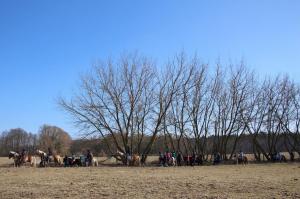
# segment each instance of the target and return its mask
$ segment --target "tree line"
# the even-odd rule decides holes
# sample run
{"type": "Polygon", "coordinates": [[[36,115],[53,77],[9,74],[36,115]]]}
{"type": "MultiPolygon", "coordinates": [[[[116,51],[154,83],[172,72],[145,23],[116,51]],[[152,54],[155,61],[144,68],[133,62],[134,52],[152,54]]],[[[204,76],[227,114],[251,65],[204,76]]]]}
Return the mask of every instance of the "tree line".
{"type": "Polygon", "coordinates": [[[128,150],[132,153],[142,155],[142,161],[145,161],[152,150],[157,140],[163,138],[165,145],[170,150],[179,151],[185,154],[190,154],[194,152],[205,157],[218,151],[224,159],[231,159],[239,148],[243,136],[248,136],[252,151],[258,161],[262,158],[270,160],[272,155],[281,150],[279,143],[283,143],[287,151],[292,155],[296,153],[300,154],[299,138],[300,112],[300,86],[287,76],[267,77],[259,77],[255,72],[248,69],[243,62],[236,65],[228,65],[224,66],[218,63],[214,66],[201,62],[197,56],[190,57],[183,53],[177,54],[164,65],[160,67],[152,60],[136,53],[122,56],[117,60],[109,60],[100,62],[92,68],[91,72],[81,77],[81,84],[77,91],[70,99],[60,98],[58,103],[67,113],[71,115],[75,124],[80,127],[86,136],[101,136],[102,142],[109,154],[114,154],[116,149],[124,153],[128,150]]]}
{"type": "MultiPolygon", "coordinates": [[[[92,151],[94,155],[99,156],[112,156],[115,154],[111,154],[105,145],[103,138],[91,138],[89,139],[77,139],[73,140],[70,149],[70,154],[84,154],[88,149],[92,151]]],[[[149,154],[149,155],[153,156],[157,156],[160,152],[171,151],[177,151],[172,146],[170,142],[168,141],[164,135],[159,135],[153,145],[149,154]]],[[[240,136],[239,141],[236,145],[236,152],[243,151],[244,153],[253,154],[253,139],[252,135],[246,134],[240,136]]],[[[284,134],[278,138],[276,145],[277,150],[281,152],[294,151],[290,146],[285,144],[285,139],[284,134]]],[[[212,152],[214,140],[214,136],[209,136],[207,139],[207,150],[212,152]]],[[[190,143],[191,145],[195,144],[195,139],[191,138],[183,138],[183,142],[181,142],[181,148],[184,148],[184,143],[190,143]]],[[[227,147],[228,149],[232,148],[235,143],[236,138],[233,134],[228,141],[227,147]]],[[[110,145],[113,151],[116,151],[117,149],[113,143],[113,139],[108,137],[106,138],[110,145]]],[[[260,142],[264,142],[267,135],[262,133],[256,139],[260,142]]],[[[193,151],[188,151],[182,150],[183,155],[192,155],[193,151]]],[[[145,136],[145,142],[147,143],[151,138],[150,136],[145,136]]],[[[203,160],[210,161],[211,156],[205,156],[203,160]]],[[[263,149],[267,150],[267,145],[262,145],[263,149]]],[[[173,142],[177,141],[173,136],[173,142]]],[[[260,155],[262,161],[264,156],[260,155]]]]}
{"type": "MultiPolygon", "coordinates": [[[[5,131],[0,134],[0,156],[6,156],[11,151],[21,151],[23,148],[31,154],[34,154],[36,149],[40,149],[47,152],[48,148],[52,149],[53,152],[62,155],[78,155],[85,154],[88,149],[95,155],[99,157],[108,156],[113,156],[106,147],[103,138],[86,138],[68,139],[69,135],[60,128],[55,126],[43,125],[38,134],[29,133],[20,128],[12,129],[8,131],[5,131]]],[[[152,155],[156,155],[160,152],[167,151],[173,151],[171,144],[164,135],[159,135],[153,145],[149,154],[152,155]]],[[[248,134],[245,134],[240,137],[236,148],[246,153],[252,153],[253,144],[252,141],[252,136],[248,134]]],[[[278,141],[276,146],[279,151],[292,151],[293,149],[286,145],[284,136],[281,136],[278,141]]],[[[117,150],[113,143],[113,139],[107,134],[106,138],[113,151],[117,150]]],[[[212,150],[214,137],[211,136],[207,138],[208,146],[208,150],[212,150]]],[[[228,142],[228,146],[230,149],[233,145],[236,137],[232,135],[228,142]]],[[[260,134],[257,139],[261,142],[264,140],[266,135],[260,134]]],[[[194,138],[184,138],[186,142],[195,143],[194,138]]],[[[145,136],[145,142],[148,142],[151,137],[149,136],[145,136]]],[[[174,143],[176,141],[175,137],[172,137],[174,143]]],[[[181,147],[184,148],[183,142],[181,147]]],[[[190,152],[185,152],[183,153],[187,154],[190,152]]]]}
{"type": "Polygon", "coordinates": [[[10,151],[21,152],[24,148],[28,153],[34,154],[36,149],[39,149],[48,152],[48,148],[59,154],[68,154],[72,141],[70,135],[61,128],[55,126],[43,125],[39,130],[38,134],[34,134],[29,132],[27,132],[23,129],[19,128],[12,129],[8,131],[5,131],[0,134],[0,156],[7,156],[10,151]]]}

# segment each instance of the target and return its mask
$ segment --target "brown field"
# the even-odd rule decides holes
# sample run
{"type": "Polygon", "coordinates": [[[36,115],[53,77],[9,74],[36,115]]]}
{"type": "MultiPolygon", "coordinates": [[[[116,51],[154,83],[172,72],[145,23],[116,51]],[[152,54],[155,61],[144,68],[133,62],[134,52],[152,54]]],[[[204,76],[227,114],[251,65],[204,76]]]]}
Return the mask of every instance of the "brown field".
{"type": "Polygon", "coordinates": [[[111,167],[103,166],[91,168],[31,168],[29,167],[13,168],[8,164],[12,162],[6,158],[0,158],[0,198],[300,198],[300,163],[250,164],[245,166],[239,165],[230,165],[164,168],[166,167],[111,167]]]}

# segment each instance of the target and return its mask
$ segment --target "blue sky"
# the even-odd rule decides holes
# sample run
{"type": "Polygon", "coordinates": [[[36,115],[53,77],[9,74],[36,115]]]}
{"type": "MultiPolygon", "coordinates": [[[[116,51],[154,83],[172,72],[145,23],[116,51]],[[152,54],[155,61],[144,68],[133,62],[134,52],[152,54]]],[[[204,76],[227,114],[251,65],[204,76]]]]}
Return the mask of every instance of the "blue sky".
{"type": "Polygon", "coordinates": [[[261,75],[289,74],[296,82],[300,82],[300,1],[251,0],[239,1],[217,1],[212,0],[202,1],[181,1],[171,0],[167,1],[151,0],[140,1],[136,0],[121,1],[111,0],[64,1],[0,0],[0,131],[20,127],[35,134],[41,125],[46,124],[56,125],[66,130],[75,138],[78,134],[69,117],[57,107],[55,100],[58,95],[69,96],[78,84],[79,75],[89,70],[92,64],[99,59],[113,58],[125,52],[138,51],[143,54],[151,57],[159,62],[165,62],[176,53],[183,49],[189,54],[197,53],[203,61],[214,64],[218,58],[224,63],[236,63],[243,59],[249,67],[261,75]]]}

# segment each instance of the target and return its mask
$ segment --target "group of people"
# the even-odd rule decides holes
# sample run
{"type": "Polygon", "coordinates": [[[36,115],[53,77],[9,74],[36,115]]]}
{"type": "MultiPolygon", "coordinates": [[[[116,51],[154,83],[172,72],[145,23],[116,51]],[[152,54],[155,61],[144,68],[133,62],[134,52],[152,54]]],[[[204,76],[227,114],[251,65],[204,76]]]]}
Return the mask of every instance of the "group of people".
{"type": "Polygon", "coordinates": [[[173,166],[178,165],[176,166],[191,165],[189,166],[202,165],[203,163],[203,156],[201,155],[196,154],[195,152],[191,155],[189,155],[183,156],[181,152],[174,152],[176,151],[171,152],[167,150],[165,153],[159,152],[159,165],[162,166],[173,166]]]}
{"type": "MultiPolygon", "coordinates": [[[[239,153],[238,153],[234,156],[236,159],[238,164],[239,163],[247,163],[248,160],[247,159],[243,151],[241,150],[240,149],[239,153]]],[[[222,161],[222,157],[220,153],[218,152],[217,152],[213,154],[213,165],[216,165],[221,163],[222,161]]]]}
{"type": "MultiPolygon", "coordinates": [[[[167,150],[166,152],[159,152],[159,165],[167,167],[168,166],[176,166],[174,165],[180,166],[185,165],[189,166],[202,165],[203,163],[203,155],[200,154],[200,155],[195,152],[194,151],[192,155],[188,155],[184,156],[179,152],[174,152],[176,151],[171,152],[167,150]]],[[[215,152],[213,155],[213,164],[216,165],[221,163],[222,161],[222,157],[220,153],[219,152],[215,152]]],[[[240,150],[240,151],[237,156],[237,159],[239,160],[243,160],[245,159],[245,155],[244,152],[240,150]]]]}
{"type": "Polygon", "coordinates": [[[56,166],[57,166],[61,164],[61,161],[60,156],[54,153],[53,152],[51,148],[48,148],[48,153],[44,152],[40,150],[38,150],[35,152],[39,155],[40,159],[40,167],[45,167],[50,165],[50,163],[54,162],[56,166]]]}
{"type": "Polygon", "coordinates": [[[125,149],[124,153],[121,151],[117,150],[116,154],[114,156],[116,159],[116,161],[122,161],[124,165],[131,166],[137,165],[138,166],[142,164],[143,165],[142,161],[141,163],[141,158],[144,159],[144,155],[143,153],[140,159],[140,156],[137,154],[135,154],[131,152],[129,146],[126,146],[125,149]]]}
{"type": "MultiPolygon", "coordinates": [[[[276,152],[270,155],[271,156],[271,160],[274,162],[286,162],[287,161],[285,156],[279,152],[276,152]]],[[[292,157],[291,159],[293,159],[292,157]]]]}
{"type": "Polygon", "coordinates": [[[175,160],[178,159],[176,158],[181,156],[180,152],[178,155],[174,150],[172,153],[168,151],[164,152],[166,153],[159,152],[159,165],[162,166],[166,166],[173,165],[175,160]]]}
{"type": "Polygon", "coordinates": [[[87,150],[86,154],[81,156],[77,157],[73,154],[74,155],[70,156],[65,155],[64,160],[63,158],[64,167],[81,166],[92,166],[93,158],[94,158],[93,155],[90,150],[87,150]]]}
{"type": "Polygon", "coordinates": [[[15,167],[19,167],[25,164],[26,163],[30,163],[31,166],[35,167],[37,162],[37,155],[40,159],[39,167],[45,167],[53,165],[56,166],[60,166],[64,165],[65,167],[76,166],[98,166],[98,162],[96,158],[94,158],[94,157],[90,150],[87,150],[86,154],[78,157],[77,158],[74,154],[70,157],[66,155],[64,158],[57,154],[52,151],[49,147],[47,153],[43,151],[38,149],[33,153],[29,153],[24,149],[23,148],[21,152],[18,151],[14,152],[15,151],[10,151],[7,158],[15,160],[14,161],[14,165],[15,167]]]}

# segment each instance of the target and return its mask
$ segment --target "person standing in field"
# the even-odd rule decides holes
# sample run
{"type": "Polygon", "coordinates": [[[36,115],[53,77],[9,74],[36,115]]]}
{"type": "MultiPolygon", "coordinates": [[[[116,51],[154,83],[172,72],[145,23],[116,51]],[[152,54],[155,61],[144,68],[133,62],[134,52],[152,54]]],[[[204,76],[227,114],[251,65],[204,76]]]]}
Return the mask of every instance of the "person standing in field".
{"type": "Polygon", "coordinates": [[[162,166],[164,165],[164,156],[162,152],[160,150],[159,153],[159,165],[162,166]]]}
{"type": "Polygon", "coordinates": [[[125,147],[125,151],[126,155],[125,153],[126,157],[125,156],[126,159],[126,165],[128,166],[130,163],[132,157],[131,156],[130,149],[128,145],[125,147]]]}
{"type": "Polygon", "coordinates": [[[168,167],[170,162],[171,156],[171,154],[168,150],[166,153],[166,164],[168,167]]]}
{"type": "Polygon", "coordinates": [[[87,166],[92,166],[93,155],[92,154],[90,151],[91,150],[87,150],[86,160],[87,166]]]}
{"type": "Polygon", "coordinates": [[[172,152],[172,157],[176,160],[177,159],[177,155],[175,151],[172,152]]]}
{"type": "Polygon", "coordinates": [[[49,146],[48,148],[48,152],[46,160],[48,163],[51,162],[51,156],[53,156],[53,153],[51,148],[49,146]]]}
{"type": "Polygon", "coordinates": [[[221,161],[221,156],[219,152],[215,153],[214,154],[214,159],[213,164],[215,165],[220,163],[221,161]]]}
{"type": "Polygon", "coordinates": [[[66,154],[65,157],[63,159],[64,167],[68,167],[69,166],[69,162],[68,157],[66,154]]]}
{"type": "Polygon", "coordinates": [[[177,164],[178,166],[182,166],[182,164],[181,163],[183,158],[181,153],[179,151],[177,154],[177,164]]]}
{"type": "Polygon", "coordinates": [[[239,159],[243,160],[244,158],[244,154],[242,150],[240,150],[239,155],[239,159]]]}
{"type": "Polygon", "coordinates": [[[191,161],[190,166],[194,166],[196,163],[196,153],[194,150],[193,153],[191,161]]]}

